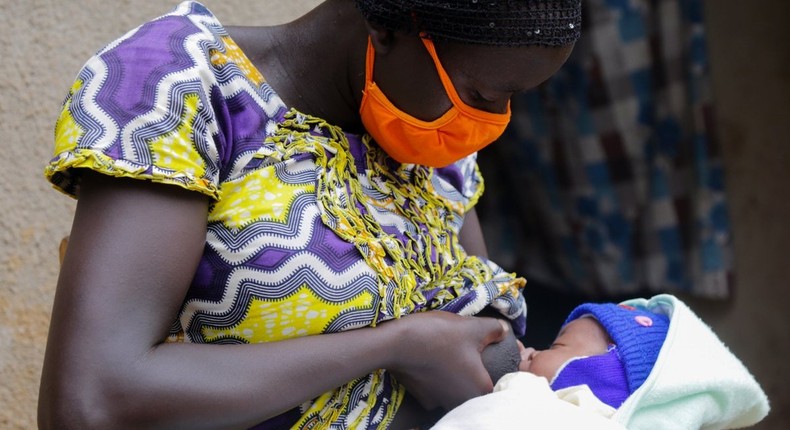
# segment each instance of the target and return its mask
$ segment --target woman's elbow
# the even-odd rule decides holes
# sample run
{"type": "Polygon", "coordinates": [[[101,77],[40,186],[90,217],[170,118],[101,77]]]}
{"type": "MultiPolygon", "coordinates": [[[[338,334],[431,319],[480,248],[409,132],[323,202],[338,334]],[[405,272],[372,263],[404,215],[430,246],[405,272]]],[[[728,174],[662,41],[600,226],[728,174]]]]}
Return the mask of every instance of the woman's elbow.
{"type": "Polygon", "coordinates": [[[117,429],[124,428],[124,403],[110,394],[109,384],[75,378],[61,377],[48,377],[44,375],[40,386],[38,406],[38,426],[40,430],[59,429],[117,429]]]}

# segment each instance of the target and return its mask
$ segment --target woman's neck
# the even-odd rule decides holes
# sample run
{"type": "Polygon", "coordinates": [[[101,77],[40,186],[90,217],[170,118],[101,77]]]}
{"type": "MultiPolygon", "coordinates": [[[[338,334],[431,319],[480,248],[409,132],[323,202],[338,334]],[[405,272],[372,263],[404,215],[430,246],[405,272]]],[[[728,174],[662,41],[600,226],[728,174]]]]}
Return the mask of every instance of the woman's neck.
{"type": "Polygon", "coordinates": [[[264,76],[267,82],[282,99],[286,105],[307,114],[319,117],[350,132],[361,133],[362,127],[358,112],[364,83],[364,62],[367,39],[367,32],[364,19],[350,0],[327,0],[307,14],[295,21],[283,25],[268,27],[231,27],[227,30],[264,76]]]}

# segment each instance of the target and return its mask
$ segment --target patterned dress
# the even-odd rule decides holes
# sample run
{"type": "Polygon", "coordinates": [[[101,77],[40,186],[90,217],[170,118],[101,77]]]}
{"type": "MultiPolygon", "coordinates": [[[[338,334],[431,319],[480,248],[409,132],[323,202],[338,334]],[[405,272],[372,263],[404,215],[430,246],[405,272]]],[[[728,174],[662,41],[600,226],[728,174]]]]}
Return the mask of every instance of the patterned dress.
{"type": "MultiPolygon", "coordinates": [[[[176,185],[210,197],[205,249],[198,270],[173,324],[169,341],[224,344],[268,342],[364,327],[415,312],[438,309],[471,316],[490,304],[511,320],[516,333],[524,333],[526,309],[520,289],[525,283],[487,260],[467,255],[457,241],[464,213],[475,204],[483,189],[474,155],[442,170],[395,163],[366,136],[350,135],[320,119],[288,108],[207,9],[195,2],[184,2],[170,13],[144,24],[108,45],[86,63],[66,99],[56,127],[56,150],[45,174],[57,189],[74,196],[79,180],[79,169],[86,168],[117,177],[129,177],[176,185]]],[[[383,369],[343,385],[255,428],[384,428],[391,421],[403,397],[404,388],[383,369]]]]}

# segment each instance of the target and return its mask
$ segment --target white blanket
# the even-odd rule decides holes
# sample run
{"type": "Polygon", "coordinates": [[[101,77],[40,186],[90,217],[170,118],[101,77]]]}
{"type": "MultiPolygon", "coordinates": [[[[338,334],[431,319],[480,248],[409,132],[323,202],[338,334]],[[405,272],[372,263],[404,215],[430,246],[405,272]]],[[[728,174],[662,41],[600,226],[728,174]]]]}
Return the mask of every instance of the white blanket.
{"type": "Polygon", "coordinates": [[[623,426],[605,417],[613,413],[612,408],[596,399],[586,386],[577,390],[562,390],[568,396],[564,398],[552,391],[546,379],[526,372],[518,372],[503,376],[497,384],[493,393],[472,399],[454,409],[444,416],[432,429],[439,430],[476,429],[481,430],[492,429],[574,429],[597,430],[624,430],[623,426]]]}
{"type": "Polygon", "coordinates": [[[659,295],[649,299],[634,299],[622,303],[668,315],[670,319],[669,331],[654,368],[643,385],[616,411],[597,400],[585,385],[553,392],[545,378],[522,372],[505,375],[497,384],[493,393],[470,400],[451,411],[432,428],[438,430],[466,429],[577,429],[682,430],[713,429],[731,429],[751,426],[762,420],[770,409],[767,397],[757,382],[746,368],[719,339],[683,302],[670,295],[659,295]]]}

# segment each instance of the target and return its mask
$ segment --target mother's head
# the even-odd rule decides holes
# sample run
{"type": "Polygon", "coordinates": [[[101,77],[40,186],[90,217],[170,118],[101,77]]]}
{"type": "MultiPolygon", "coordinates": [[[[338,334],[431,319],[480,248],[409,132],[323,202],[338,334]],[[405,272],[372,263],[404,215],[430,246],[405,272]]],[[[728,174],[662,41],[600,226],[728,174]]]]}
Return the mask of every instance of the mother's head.
{"type": "Polygon", "coordinates": [[[516,47],[527,46],[564,46],[573,44],[579,38],[581,25],[581,0],[359,0],[355,0],[357,7],[370,22],[390,30],[416,34],[425,34],[433,39],[480,45],[516,47]]]}
{"type": "Polygon", "coordinates": [[[389,154],[399,161],[444,166],[489,144],[500,135],[509,119],[509,101],[514,93],[535,87],[555,73],[568,57],[581,29],[581,0],[534,1],[530,0],[354,0],[366,20],[370,39],[366,72],[365,94],[360,111],[366,129],[389,154]]]}

